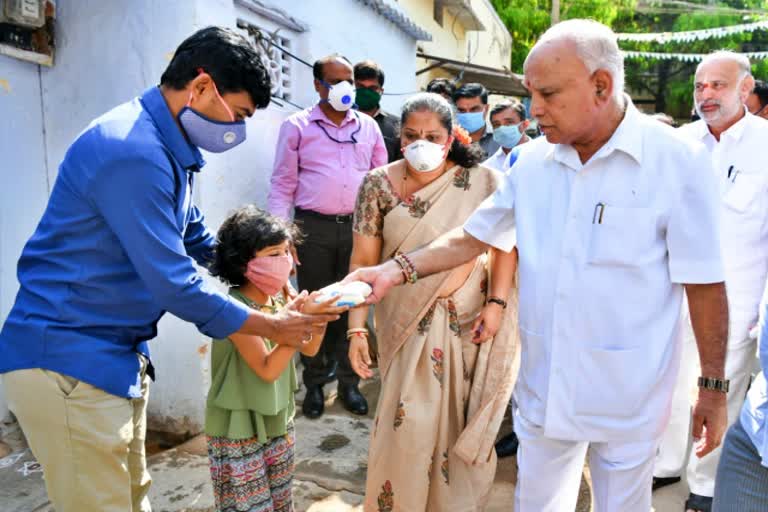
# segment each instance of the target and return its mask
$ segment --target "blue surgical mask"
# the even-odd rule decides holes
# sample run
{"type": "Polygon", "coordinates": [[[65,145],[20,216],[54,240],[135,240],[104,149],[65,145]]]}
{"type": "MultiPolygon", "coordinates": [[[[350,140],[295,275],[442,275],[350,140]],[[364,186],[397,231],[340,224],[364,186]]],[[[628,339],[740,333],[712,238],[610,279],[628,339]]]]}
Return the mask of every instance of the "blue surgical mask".
{"type": "MultiPolygon", "coordinates": [[[[214,91],[231,118],[231,122],[222,122],[211,119],[191,108],[189,102],[180,112],[178,116],[179,121],[191,143],[200,148],[213,153],[222,153],[242,143],[246,138],[246,126],[244,121],[235,121],[234,115],[229,107],[220,95],[214,83],[214,91]]],[[[190,102],[192,96],[190,92],[190,102]]]]}
{"type": "Polygon", "coordinates": [[[493,134],[493,138],[501,147],[509,149],[515,147],[521,139],[523,134],[519,130],[521,123],[513,125],[504,125],[494,129],[493,134]]]}
{"type": "Polygon", "coordinates": [[[478,112],[458,113],[456,117],[459,125],[469,132],[470,134],[476,132],[485,126],[485,113],[482,111],[478,112]]]}

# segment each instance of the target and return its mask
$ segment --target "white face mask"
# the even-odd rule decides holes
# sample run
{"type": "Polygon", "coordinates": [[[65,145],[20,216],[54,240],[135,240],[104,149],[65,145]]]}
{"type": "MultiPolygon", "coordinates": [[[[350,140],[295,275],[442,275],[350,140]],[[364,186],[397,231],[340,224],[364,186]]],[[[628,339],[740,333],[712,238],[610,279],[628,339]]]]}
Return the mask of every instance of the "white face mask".
{"type": "Polygon", "coordinates": [[[438,144],[423,140],[417,140],[407,146],[404,150],[404,156],[413,169],[419,172],[429,172],[434,170],[445,160],[445,145],[438,144]]]}
{"type": "Polygon", "coordinates": [[[343,112],[349,110],[354,105],[356,93],[353,85],[346,81],[342,81],[332,86],[324,81],[320,81],[324,86],[329,89],[328,100],[329,104],[337,111],[343,112]]]}

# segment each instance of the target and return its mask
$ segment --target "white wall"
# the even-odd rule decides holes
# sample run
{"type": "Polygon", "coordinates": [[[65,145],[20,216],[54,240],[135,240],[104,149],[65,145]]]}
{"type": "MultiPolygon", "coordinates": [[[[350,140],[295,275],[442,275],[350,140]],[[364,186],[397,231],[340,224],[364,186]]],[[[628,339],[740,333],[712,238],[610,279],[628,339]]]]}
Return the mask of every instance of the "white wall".
{"type": "MultiPolygon", "coordinates": [[[[177,44],[197,29],[213,24],[234,26],[238,17],[273,31],[278,25],[238,6],[231,0],[177,0],[173,1],[135,0],[128,2],[93,0],[60,0],[57,4],[57,50],[54,68],[43,68],[0,55],[0,119],[13,119],[0,125],[0,323],[7,317],[18,287],[14,268],[24,243],[32,233],[42,213],[59,164],[69,144],[92,119],[157,83],[177,44]],[[5,92],[2,80],[8,80],[10,92],[5,92]]],[[[343,53],[354,62],[370,57],[382,65],[387,75],[385,90],[393,92],[415,92],[415,42],[371,9],[354,0],[291,0],[274,3],[309,25],[311,30],[300,35],[283,28],[282,33],[294,39],[293,51],[309,62],[332,52],[343,53]]],[[[191,325],[167,314],[159,324],[159,336],[149,344],[159,380],[152,387],[149,405],[150,427],[174,432],[197,431],[202,427],[208,363],[208,340],[191,325]]],[[[278,129],[282,120],[297,109],[287,105],[283,108],[272,105],[248,121],[248,141],[224,155],[206,154],[207,165],[201,174],[195,200],[205,214],[210,228],[215,230],[231,209],[250,202],[265,206],[278,129]]],[[[294,62],[293,102],[307,107],[316,101],[310,68],[294,62]]],[[[385,97],[384,108],[397,113],[404,97],[385,97]]],[[[0,388],[0,419],[8,415],[0,388]]]]}
{"type": "MultiPolygon", "coordinates": [[[[315,0],[289,0],[282,3],[288,11],[309,25],[310,29],[308,35],[310,51],[301,57],[310,62],[331,53],[338,52],[350,59],[353,64],[365,59],[371,59],[377,62],[385,72],[385,93],[412,93],[417,91],[416,78],[416,61],[415,56],[416,42],[393,24],[377,14],[369,7],[355,0],[347,0],[342,8],[333,9],[328,6],[331,2],[315,0]]],[[[383,109],[399,115],[400,107],[407,96],[389,96],[385,95],[382,102],[383,109]]],[[[315,99],[311,80],[305,85],[315,99]]]]}

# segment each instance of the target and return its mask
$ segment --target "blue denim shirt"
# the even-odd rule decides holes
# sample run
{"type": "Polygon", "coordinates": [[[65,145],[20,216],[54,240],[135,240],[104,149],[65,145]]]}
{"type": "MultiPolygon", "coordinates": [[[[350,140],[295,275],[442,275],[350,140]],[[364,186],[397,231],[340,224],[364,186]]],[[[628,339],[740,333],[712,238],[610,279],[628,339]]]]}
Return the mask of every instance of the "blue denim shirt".
{"type": "Polygon", "coordinates": [[[762,300],[760,313],[758,347],[761,371],[752,383],[741,411],[740,419],[741,423],[761,457],[761,464],[768,468],[768,387],[765,374],[768,369],[768,286],[762,300]]]}
{"type": "Polygon", "coordinates": [[[152,87],[137,99],[119,106],[92,122],[67,151],[41,221],[24,248],[17,267],[20,291],[0,333],[0,373],[29,368],[44,368],[71,376],[119,396],[140,397],[138,352],[149,356],[147,341],[157,335],[157,323],[166,311],[195,324],[201,332],[214,338],[225,338],[240,328],[247,316],[249,308],[208,287],[195,269],[193,259],[205,266],[216,242],[203,223],[203,217],[191,200],[195,174],[205,164],[198,149],[187,142],[157,87],[152,87]]]}

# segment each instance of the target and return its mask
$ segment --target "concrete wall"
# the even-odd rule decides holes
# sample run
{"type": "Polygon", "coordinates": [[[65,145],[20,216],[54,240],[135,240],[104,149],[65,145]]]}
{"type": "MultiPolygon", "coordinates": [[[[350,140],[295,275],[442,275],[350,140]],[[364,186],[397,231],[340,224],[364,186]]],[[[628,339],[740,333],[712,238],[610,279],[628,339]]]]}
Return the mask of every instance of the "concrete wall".
{"type": "MultiPolygon", "coordinates": [[[[426,54],[442,57],[463,62],[468,61],[475,64],[496,68],[509,68],[512,38],[509,32],[494,10],[490,0],[464,0],[469,4],[484,26],[482,31],[467,31],[460,21],[448,10],[444,10],[442,26],[434,20],[434,0],[401,0],[400,3],[406,13],[418,24],[432,34],[433,38],[432,42],[420,42],[419,45],[426,54]]],[[[455,73],[441,68],[434,68],[418,76],[418,84],[422,89],[434,78],[442,77],[451,79],[455,78],[455,73]]],[[[432,61],[418,59],[417,68],[427,67],[432,61]]]]}
{"type": "MultiPolygon", "coordinates": [[[[127,2],[95,0],[60,0],[57,4],[57,51],[54,68],[43,68],[0,55],[0,118],[14,121],[0,124],[0,315],[1,323],[10,311],[18,286],[15,273],[16,261],[27,238],[31,235],[42,213],[59,164],[70,142],[93,118],[120,103],[130,99],[157,82],[178,43],[195,30],[212,24],[235,26],[238,17],[273,32],[281,26],[227,0],[178,0],[174,1],[134,0],[127,2]]],[[[415,42],[389,22],[355,0],[312,1],[292,0],[273,3],[309,25],[310,31],[298,34],[283,27],[280,35],[291,38],[293,51],[308,62],[335,51],[346,55],[354,62],[368,57],[378,61],[387,73],[386,90],[393,92],[415,91],[415,42]]],[[[149,406],[150,428],[179,433],[200,431],[203,421],[204,399],[208,384],[208,340],[191,325],[167,314],[160,323],[158,338],[150,343],[158,380],[152,388],[149,406]]],[[[224,155],[206,154],[207,166],[201,174],[195,200],[206,215],[209,226],[215,231],[230,210],[247,202],[265,206],[278,129],[282,121],[297,109],[272,105],[248,121],[248,141],[224,155]]],[[[310,69],[293,62],[293,102],[305,107],[316,102],[310,69]]],[[[382,101],[385,108],[396,113],[405,96],[388,96],[382,101]]],[[[7,411],[0,387],[0,419],[7,418],[7,411]]]]}

